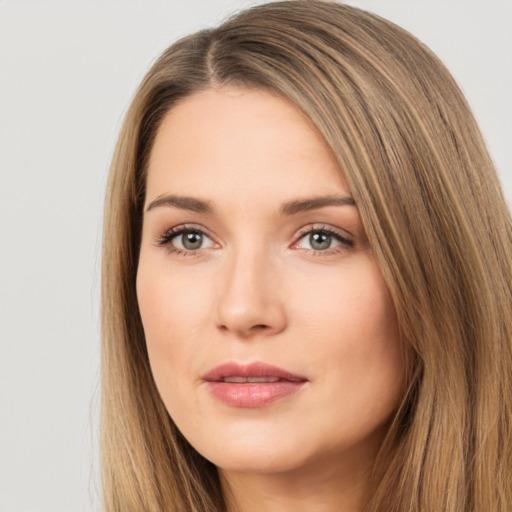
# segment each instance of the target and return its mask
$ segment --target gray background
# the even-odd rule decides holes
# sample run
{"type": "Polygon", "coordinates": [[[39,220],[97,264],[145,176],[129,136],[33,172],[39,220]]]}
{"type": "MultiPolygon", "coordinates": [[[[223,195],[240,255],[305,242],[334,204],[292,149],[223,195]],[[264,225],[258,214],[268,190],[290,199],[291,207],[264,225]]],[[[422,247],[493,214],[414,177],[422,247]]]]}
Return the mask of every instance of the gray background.
{"type": "MultiPolygon", "coordinates": [[[[107,171],[120,123],[133,91],[154,58],[178,36],[217,22],[229,13],[255,2],[226,0],[150,1],[0,0],[0,417],[0,512],[50,512],[92,511],[97,509],[97,448],[99,357],[99,272],[102,205],[107,171]]],[[[348,3],[375,11],[414,33],[438,53],[459,81],[476,115],[499,170],[510,205],[512,193],[512,1],[457,0],[429,1],[354,0],[348,3]]]]}

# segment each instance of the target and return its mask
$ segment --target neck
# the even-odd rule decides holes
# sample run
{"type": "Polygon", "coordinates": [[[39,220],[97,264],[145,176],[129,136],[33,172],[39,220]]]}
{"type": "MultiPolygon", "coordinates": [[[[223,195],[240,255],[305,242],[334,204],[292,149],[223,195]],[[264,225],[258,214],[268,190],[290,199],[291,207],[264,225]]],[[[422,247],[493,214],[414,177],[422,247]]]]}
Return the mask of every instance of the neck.
{"type": "Polygon", "coordinates": [[[347,465],[329,465],[319,462],[305,465],[296,470],[278,473],[245,473],[220,470],[219,472],[228,512],[361,512],[367,484],[369,469],[347,465]]]}

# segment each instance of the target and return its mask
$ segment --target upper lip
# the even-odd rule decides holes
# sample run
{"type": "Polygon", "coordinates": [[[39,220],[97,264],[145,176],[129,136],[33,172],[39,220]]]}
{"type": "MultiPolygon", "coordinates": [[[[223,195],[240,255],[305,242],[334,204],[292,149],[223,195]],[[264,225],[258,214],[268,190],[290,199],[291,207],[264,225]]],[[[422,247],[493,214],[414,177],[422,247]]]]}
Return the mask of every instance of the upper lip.
{"type": "Polygon", "coordinates": [[[298,375],[273,365],[261,362],[256,362],[248,364],[241,364],[234,362],[226,362],[212,369],[201,378],[208,382],[219,382],[228,377],[276,377],[282,380],[293,382],[302,382],[307,380],[304,376],[298,375]]]}

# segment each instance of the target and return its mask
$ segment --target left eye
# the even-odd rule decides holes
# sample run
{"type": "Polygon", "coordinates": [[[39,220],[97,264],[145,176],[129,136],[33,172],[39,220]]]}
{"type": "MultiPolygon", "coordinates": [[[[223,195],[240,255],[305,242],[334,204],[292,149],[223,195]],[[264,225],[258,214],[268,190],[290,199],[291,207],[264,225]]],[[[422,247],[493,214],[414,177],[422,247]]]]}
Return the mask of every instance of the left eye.
{"type": "Polygon", "coordinates": [[[350,241],[335,233],[323,230],[315,230],[304,234],[295,245],[295,247],[303,249],[311,249],[317,251],[326,251],[335,248],[342,244],[353,245],[350,241]]]}

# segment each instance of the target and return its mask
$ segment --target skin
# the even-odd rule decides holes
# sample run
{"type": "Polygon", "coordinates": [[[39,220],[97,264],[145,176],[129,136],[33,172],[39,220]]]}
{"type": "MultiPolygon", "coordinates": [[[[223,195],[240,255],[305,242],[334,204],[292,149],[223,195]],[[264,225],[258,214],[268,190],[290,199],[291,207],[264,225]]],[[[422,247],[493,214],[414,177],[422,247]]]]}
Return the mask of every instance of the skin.
{"type": "Polygon", "coordinates": [[[137,283],[138,298],[153,376],[169,413],[190,444],[218,467],[229,509],[244,512],[306,511],[311,512],[358,511],[364,499],[367,475],[403,393],[403,368],[396,317],[390,295],[374,258],[355,205],[330,205],[281,216],[282,204],[313,197],[351,197],[342,172],[320,135],[294,105],[264,90],[225,88],[208,90],[188,96],[169,111],[158,131],[148,166],[146,202],[137,283]],[[259,408],[242,408],[227,405],[213,396],[201,377],[226,360],[245,364],[260,360],[308,378],[298,392],[259,408]],[[209,202],[212,213],[197,212],[164,202],[169,195],[190,197],[209,202]],[[184,225],[195,233],[195,251],[182,235],[169,234],[170,229],[184,225]],[[310,235],[321,235],[324,228],[337,233],[319,245],[310,235]]]}

